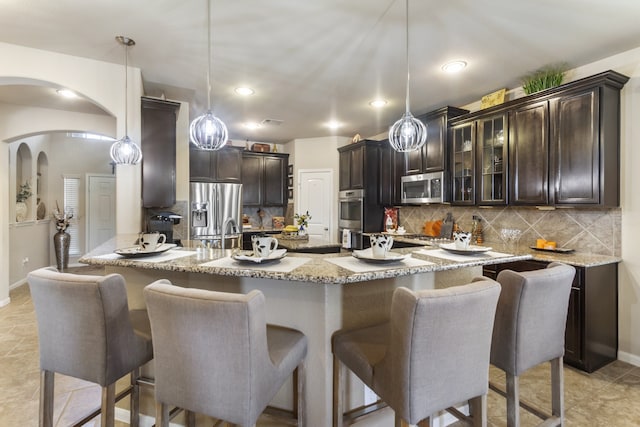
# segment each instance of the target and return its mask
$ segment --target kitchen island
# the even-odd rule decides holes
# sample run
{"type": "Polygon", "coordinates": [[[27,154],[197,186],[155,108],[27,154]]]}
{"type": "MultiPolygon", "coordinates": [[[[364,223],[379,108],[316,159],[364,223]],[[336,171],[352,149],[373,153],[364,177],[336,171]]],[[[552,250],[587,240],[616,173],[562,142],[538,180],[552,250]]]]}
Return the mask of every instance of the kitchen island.
{"type": "MultiPolygon", "coordinates": [[[[240,263],[232,259],[230,250],[204,249],[196,242],[183,242],[185,246],[151,257],[125,258],[113,253],[115,249],[133,246],[137,236],[117,236],[80,259],[82,263],[105,266],[106,273],[121,273],[126,279],[130,308],[144,308],[143,287],[160,278],[166,278],[176,285],[231,292],[246,293],[256,288],[266,294],[267,322],[293,327],[305,333],[310,341],[306,364],[307,408],[307,424],[311,426],[330,426],[332,402],[332,367],[331,336],[336,330],[363,326],[388,319],[392,294],[397,287],[404,286],[415,290],[466,284],[473,276],[480,276],[483,265],[530,259],[532,254],[512,255],[493,253],[487,256],[459,256],[442,258],[441,249],[409,248],[393,250],[395,253],[412,255],[403,261],[386,264],[370,263],[355,259],[350,253],[327,254],[288,253],[282,260],[264,264],[240,263]]],[[[364,388],[353,381],[348,403],[351,408],[360,405],[364,402],[364,388]]],[[[290,409],[291,387],[289,383],[277,396],[274,405],[290,409]]],[[[375,417],[366,419],[361,425],[377,425],[375,417]]],[[[392,423],[392,415],[382,414],[385,423],[392,423]]]]}

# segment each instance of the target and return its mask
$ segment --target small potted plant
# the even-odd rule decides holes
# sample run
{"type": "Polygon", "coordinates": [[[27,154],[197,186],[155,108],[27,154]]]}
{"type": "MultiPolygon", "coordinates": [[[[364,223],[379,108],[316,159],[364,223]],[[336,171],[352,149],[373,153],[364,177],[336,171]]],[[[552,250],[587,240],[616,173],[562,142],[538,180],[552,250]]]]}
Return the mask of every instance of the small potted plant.
{"type": "Polygon", "coordinates": [[[16,196],[16,221],[19,222],[24,221],[26,218],[28,210],[27,204],[25,203],[27,199],[33,195],[29,182],[25,182],[24,184],[20,185],[20,188],[16,196]]]}
{"type": "Polygon", "coordinates": [[[566,66],[562,65],[557,65],[553,66],[548,66],[538,70],[522,79],[524,93],[528,95],[540,91],[558,86],[563,82],[565,74],[566,66]]]}

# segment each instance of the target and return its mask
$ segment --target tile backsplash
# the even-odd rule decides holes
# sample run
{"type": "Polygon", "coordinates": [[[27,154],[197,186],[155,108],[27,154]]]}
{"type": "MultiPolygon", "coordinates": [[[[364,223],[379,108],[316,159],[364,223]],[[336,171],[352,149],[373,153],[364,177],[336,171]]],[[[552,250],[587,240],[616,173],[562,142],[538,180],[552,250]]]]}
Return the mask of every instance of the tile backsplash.
{"type": "Polygon", "coordinates": [[[523,248],[535,245],[536,239],[540,238],[556,241],[559,247],[575,249],[576,251],[613,256],[621,256],[621,208],[564,208],[552,210],[543,210],[525,207],[493,207],[485,208],[442,205],[431,205],[429,206],[404,206],[400,208],[400,223],[410,233],[422,233],[423,222],[443,219],[450,211],[455,221],[464,231],[471,231],[473,214],[479,216],[482,220],[484,241],[486,245],[504,244],[500,236],[500,230],[504,228],[518,229],[522,231],[518,246],[523,248]]]}

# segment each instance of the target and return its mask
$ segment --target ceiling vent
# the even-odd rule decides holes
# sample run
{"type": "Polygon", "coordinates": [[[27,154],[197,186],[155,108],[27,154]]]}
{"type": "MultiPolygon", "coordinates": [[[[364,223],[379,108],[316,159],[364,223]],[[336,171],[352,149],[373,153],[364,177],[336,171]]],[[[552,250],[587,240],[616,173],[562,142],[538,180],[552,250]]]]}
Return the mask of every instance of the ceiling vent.
{"type": "Polygon", "coordinates": [[[262,125],[267,126],[280,126],[283,122],[283,120],[273,119],[264,119],[261,123],[262,125]]]}

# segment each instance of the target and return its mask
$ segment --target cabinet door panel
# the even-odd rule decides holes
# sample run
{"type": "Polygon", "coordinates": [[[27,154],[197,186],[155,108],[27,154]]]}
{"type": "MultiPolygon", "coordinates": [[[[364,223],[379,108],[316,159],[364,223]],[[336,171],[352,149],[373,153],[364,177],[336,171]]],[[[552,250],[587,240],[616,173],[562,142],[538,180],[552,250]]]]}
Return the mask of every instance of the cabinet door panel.
{"type": "Polygon", "coordinates": [[[549,164],[548,157],[549,147],[548,102],[544,102],[528,105],[511,112],[509,121],[510,125],[509,147],[510,165],[510,200],[515,204],[547,205],[549,201],[548,194],[549,164]]]}
{"type": "Polygon", "coordinates": [[[493,205],[506,204],[507,200],[506,193],[506,176],[508,171],[506,131],[507,115],[496,116],[478,120],[477,127],[476,143],[478,160],[477,182],[477,199],[479,204],[488,205],[493,205]]]}
{"type": "Polygon", "coordinates": [[[550,103],[552,120],[551,175],[555,180],[553,189],[555,202],[559,204],[566,203],[570,204],[583,203],[596,204],[600,202],[599,197],[600,190],[599,181],[600,177],[599,158],[599,123],[598,92],[596,88],[586,92],[554,99],[550,103]]]}
{"type": "Polygon", "coordinates": [[[262,198],[262,180],[263,170],[261,157],[248,155],[243,157],[242,166],[243,201],[243,205],[254,206],[260,206],[262,198]]]}
{"type": "Polygon", "coordinates": [[[341,191],[350,189],[351,185],[350,178],[350,160],[351,158],[350,151],[340,151],[339,154],[339,190],[341,191]]]}
{"type": "Polygon", "coordinates": [[[445,115],[441,115],[426,121],[427,129],[427,139],[425,144],[422,149],[424,158],[424,163],[423,168],[424,172],[435,172],[445,170],[445,164],[446,158],[444,145],[446,141],[447,119],[445,115]]]}
{"type": "Polygon", "coordinates": [[[208,181],[213,180],[211,169],[211,153],[208,151],[191,148],[189,154],[190,179],[197,181],[208,181]]]}
{"type": "Polygon", "coordinates": [[[141,109],[141,150],[143,155],[142,164],[142,189],[143,207],[169,207],[175,204],[176,168],[176,111],[180,104],[173,102],[142,98],[141,109]]]}
{"type": "Polygon", "coordinates": [[[364,187],[364,146],[360,147],[351,151],[351,161],[350,159],[351,171],[350,175],[351,187],[353,189],[360,189],[364,187]]]}
{"type": "Polygon", "coordinates": [[[567,362],[571,362],[579,364],[583,363],[582,357],[583,353],[581,346],[583,341],[581,334],[583,328],[581,324],[582,318],[582,312],[581,307],[584,305],[581,303],[582,293],[580,287],[572,287],[570,295],[567,316],[565,334],[565,353],[564,358],[567,362]]]}
{"type": "Polygon", "coordinates": [[[242,174],[242,149],[230,148],[224,148],[216,152],[215,151],[214,164],[211,166],[218,182],[241,182],[242,174]]]}
{"type": "MultiPolygon", "coordinates": [[[[406,174],[409,175],[422,173],[423,169],[423,158],[426,154],[426,145],[417,150],[409,152],[404,154],[406,163],[406,174]]],[[[426,133],[429,135],[429,132],[426,133]]]]}
{"type": "Polygon", "coordinates": [[[264,157],[264,197],[263,201],[265,206],[278,206],[286,204],[286,197],[285,193],[286,183],[286,171],[287,165],[285,159],[278,157],[264,157]]]}

